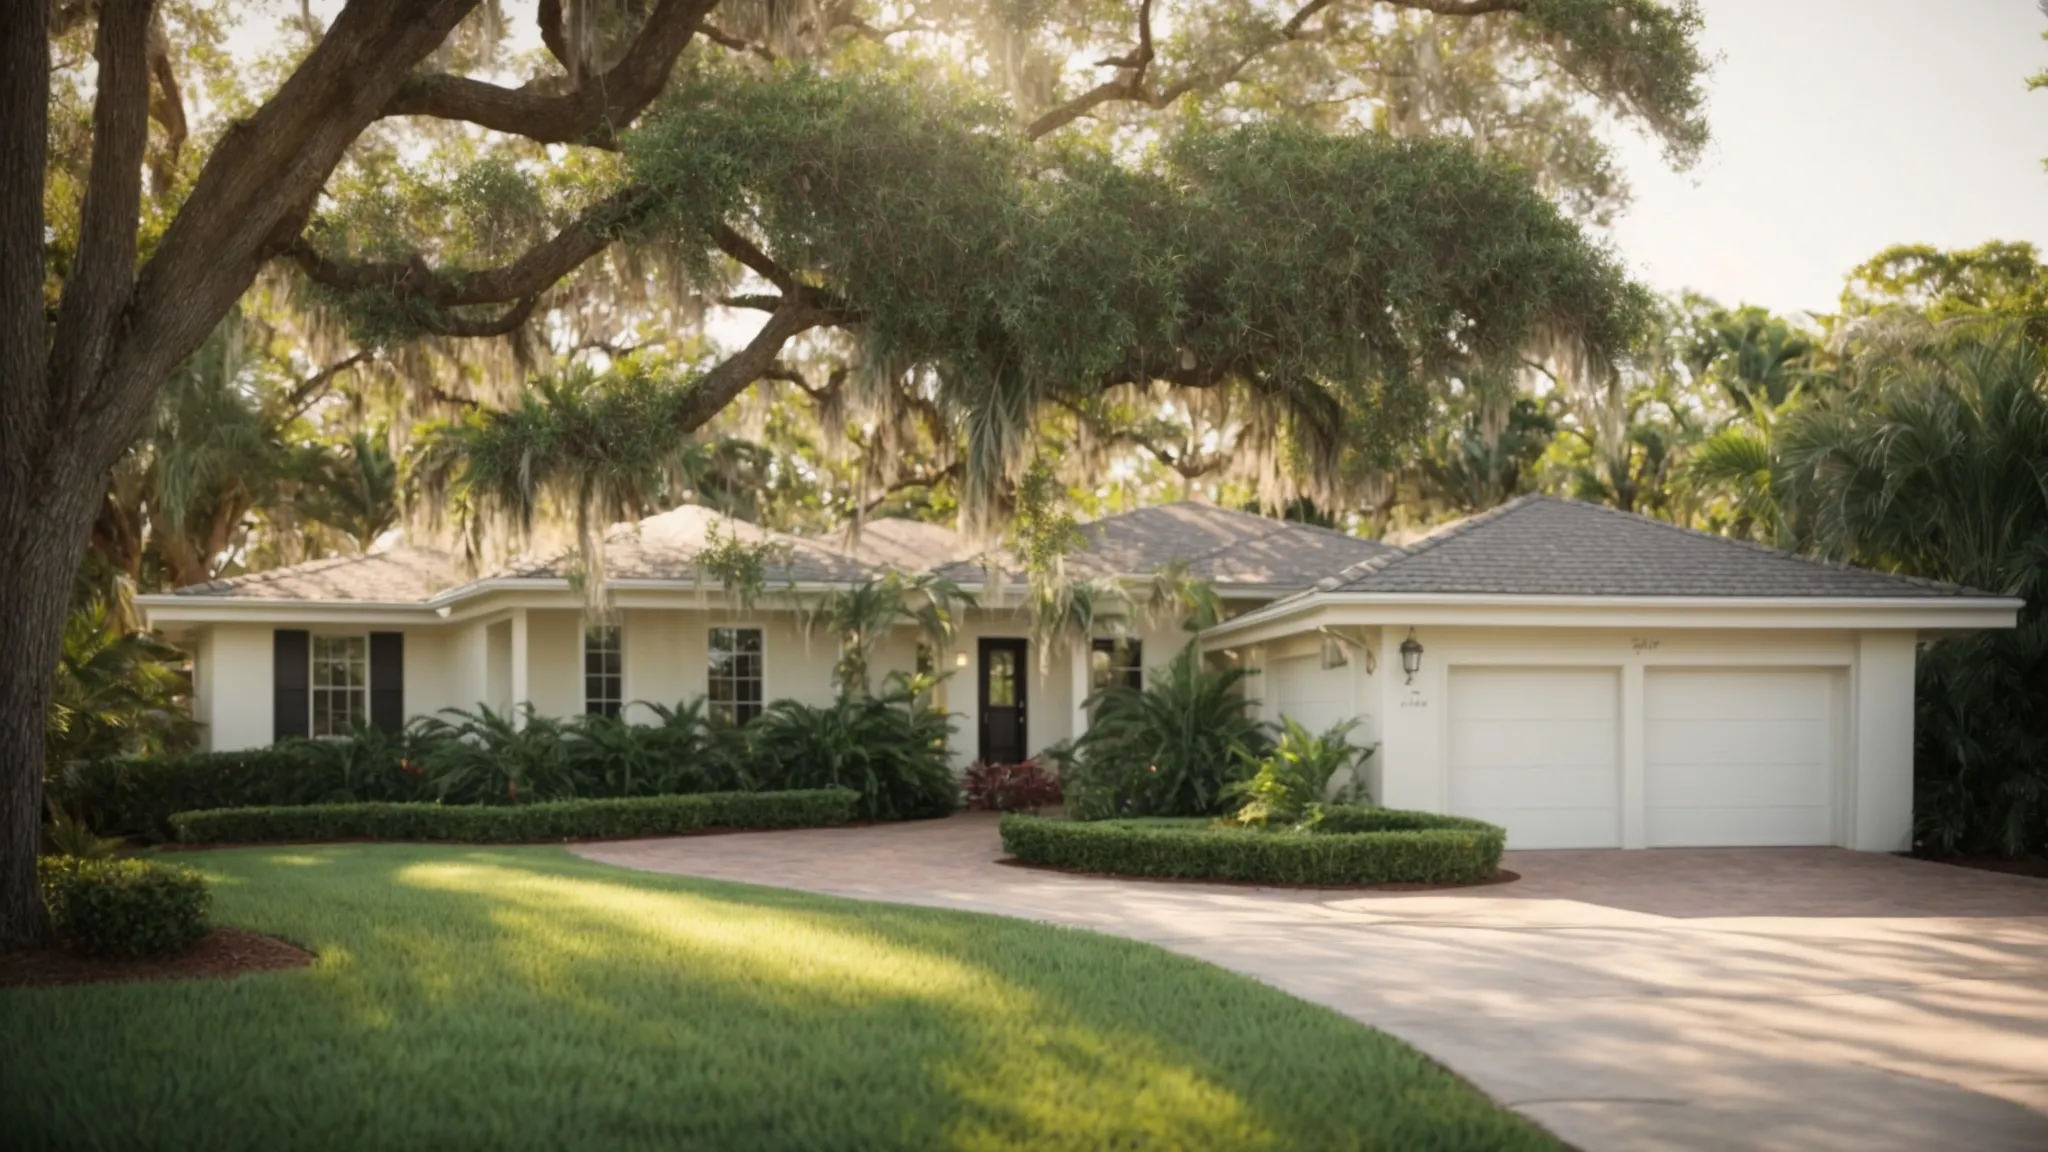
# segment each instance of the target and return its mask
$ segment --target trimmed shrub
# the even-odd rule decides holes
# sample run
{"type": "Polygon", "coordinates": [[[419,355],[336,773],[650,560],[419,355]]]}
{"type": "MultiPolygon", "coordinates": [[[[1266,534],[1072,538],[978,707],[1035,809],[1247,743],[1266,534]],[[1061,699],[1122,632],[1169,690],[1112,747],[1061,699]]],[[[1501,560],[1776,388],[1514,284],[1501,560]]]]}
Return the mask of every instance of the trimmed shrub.
{"type": "Polygon", "coordinates": [[[97,831],[157,841],[171,838],[170,815],[184,811],[242,805],[292,803],[288,786],[306,770],[306,750],[296,742],[270,748],[165,758],[106,760],[68,766],[48,781],[49,792],[59,806],[97,831]]]}
{"type": "Polygon", "coordinates": [[[853,818],[859,796],[843,788],[798,791],[569,800],[511,806],[380,803],[220,809],[179,813],[170,819],[181,841],[190,844],[289,842],[359,839],[501,843],[682,834],[712,828],[768,829],[835,825],[853,818]]]}
{"type": "Polygon", "coordinates": [[[38,859],[38,874],[42,895],[61,944],[70,949],[99,957],[140,958],[176,953],[187,949],[207,933],[210,896],[202,876],[193,870],[140,859],[88,859],[51,855],[38,859]]]}
{"type": "Polygon", "coordinates": [[[1000,823],[1005,850],[1022,862],[1092,872],[1135,876],[1223,880],[1274,884],[1353,885],[1385,883],[1451,884],[1484,881],[1497,871],[1506,835],[1500,827],[1460,817],[1325,805],[1322,823],[1342,824],[1347,831],[1266,831],[1217,825],[1197,820],[1112,820],[1083,822],[1009,814],[1000,823]],[[1351,808],[1333,819],[1329,811],[1351,808]]]}
{"type": "Polygon", "coordinates": [[[1062,785],[1060,777],[1049,769],[1039,758],[1012,764],[977,762],[968,768],[960,784],[967,808],[985,811],[1034,811],[1047,807],[1059,807],[1062,802],[1062,785]]]}

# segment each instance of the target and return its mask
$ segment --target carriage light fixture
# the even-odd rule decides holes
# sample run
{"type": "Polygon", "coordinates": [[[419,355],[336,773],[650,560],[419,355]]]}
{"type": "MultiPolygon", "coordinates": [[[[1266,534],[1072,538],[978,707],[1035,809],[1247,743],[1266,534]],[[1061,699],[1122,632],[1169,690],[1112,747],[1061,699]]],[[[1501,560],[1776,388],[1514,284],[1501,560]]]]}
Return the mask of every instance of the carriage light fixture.
{"type": "Polygon", "coordinates": [[[1406,679],[1406,683],[1412,685],[1414,675],[1420,670],[1424,649],[1415,636],[1413,628],[1400,646],[1401,663],[1406,679]]]}

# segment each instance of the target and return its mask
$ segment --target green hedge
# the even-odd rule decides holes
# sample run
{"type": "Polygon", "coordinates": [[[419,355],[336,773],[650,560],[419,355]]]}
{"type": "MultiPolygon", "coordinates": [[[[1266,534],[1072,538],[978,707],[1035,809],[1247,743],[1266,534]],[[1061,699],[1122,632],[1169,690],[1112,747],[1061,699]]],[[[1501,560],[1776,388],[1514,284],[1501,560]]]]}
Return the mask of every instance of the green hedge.
{"type": "Polygon", "coordinates": [[[47,785],[52,798],[96,832],[159,841],[171,838],[170,816],[178,812],[253,804],[285,804],[295,800],[286,789],[304,773],[306,761],[303,749],[293,744],[251,750],[144,759],[118,759],[74,764],[52,775],[47,785]]]}
{"type": "Polygon", "coordinates": [[[834,825],[851,820],[860,796],[849,790],[837,788],[786,792],[728,793],[557,801],[515,806],[447,805],[424,803],[371,803],[223,809],[177,813],[169,820],[180,840],[188,844],[285,842],[363,839],[490,843],[671,835],[713,828],[769,829],[834,825]]]}
{"type": "Polygon", "coordinates": [[[1335,885],[1389,883],[1470,884],[1495,875],[1506,838],[1503,829],[1475,820],[1428,813],[1326,806],[1324,821],[1340,820],[1346,831],[1300,830],[1267,831],[1216,826],[1198,821],[1111,820],[1084,822],[1011,814],[1000,821],[1004,850],[1022,862],[1090,872],[1140,876],[1288,884],[1335,885]]]}
{"type": "Polygon", "coordinates": [[[66,856],[46,856],[38,860],[38,874],[42,895],[60,942],[67,948],[92,955],[122,958],[139,958],[181,952],[206,934],[210,896],[202,876],[191,870],[142,859],[84,859],[66,856]]]}

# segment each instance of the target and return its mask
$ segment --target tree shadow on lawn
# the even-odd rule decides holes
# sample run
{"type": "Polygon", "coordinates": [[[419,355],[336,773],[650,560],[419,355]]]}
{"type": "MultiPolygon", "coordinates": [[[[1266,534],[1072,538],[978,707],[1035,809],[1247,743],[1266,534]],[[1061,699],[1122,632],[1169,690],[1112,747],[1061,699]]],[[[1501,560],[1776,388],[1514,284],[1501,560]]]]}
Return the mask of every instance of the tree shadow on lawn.
{"type": "Polygon", "coordinates": [[[489,849],[386,845],[221,852],[196,862],[215,877],[219,919],[309,945],[322,959],[312,970],[213,984],[122,986],[0,995],[0,1030],[27,1039],[30,1058],[0,1062],[0,1123],[43,1144],[211,1147],[532,1146],[759,1148],[1553,1148],[1544,1135],[1399,1042],[1243,978],[1134,942],[992,917],[855,902],[773,889],[624,872],[549,848],[489,849]]]}

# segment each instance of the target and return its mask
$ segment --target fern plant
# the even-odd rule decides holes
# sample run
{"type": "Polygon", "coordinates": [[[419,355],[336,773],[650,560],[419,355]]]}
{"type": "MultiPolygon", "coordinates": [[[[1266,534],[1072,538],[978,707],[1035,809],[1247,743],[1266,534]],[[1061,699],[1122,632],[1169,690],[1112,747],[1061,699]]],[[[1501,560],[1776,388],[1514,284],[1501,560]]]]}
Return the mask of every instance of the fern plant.
{"type": "Polygon", "coordinates": [[[50,820],[44,831],[45,854],[78,859],[102,859],[114,857],[125,843],[121,837],[100,837],[82,820],[53,801],[49,804],[50,820]]]}
{"type": "Polygon", "coordinates": [[[947,748],[952,729],[950,716],[921,703],[912,685],[894,675],[878,695],[845,694],[829,705],[815,706],[791,700],[777,701],[745,728],[752,757],[765,787],[781,789],[844,787],[860,793],[862,815],[875,819],[898,819],[942,815],[957,807],[958,789],[948,762],[947,748]]]}
{"type": "Polygon", "coordinates": [[[594,792],[571,754],[562,722],[536,713],[529,703],[501,712],[480,704],[474,711],[447,708],[442,715],[455,717],[453,722],[435,717],[421,722],[421,732],[433,742],[424,759],[428,779],[437,798],[446,803],[507,804],[573,797],[594,792]]]}
{"type": "Polygon", "coordinates": [[[1357,782],[1357,770],[1375,749],[1350,744],[1348,737],[1358,721],[1345,720],[1317,735],[1291,717],[1283,717],[1280,738],[1249,779],[1225,787],[1225,796],[1241,802],[1231,821],[1249,827],[1267,827],[1296,824],[1328,798],[1329,785],[1339,772],[1351,772],[1350,799],[1357,800],[1364,796],[1357,782]]]}

